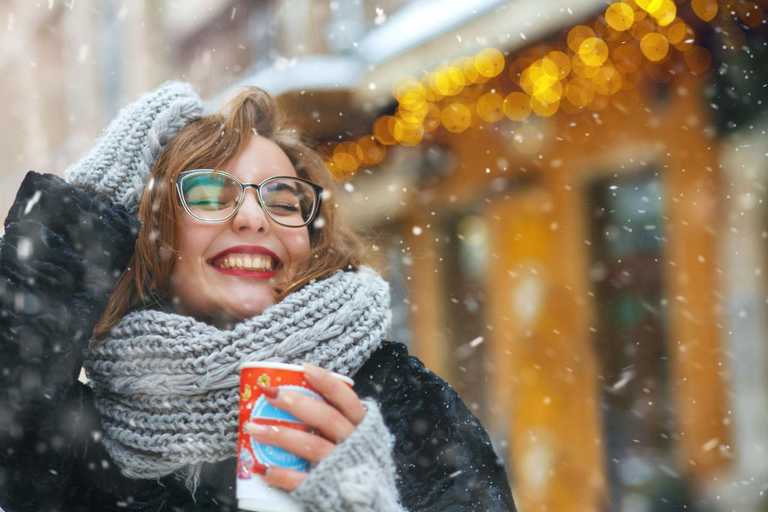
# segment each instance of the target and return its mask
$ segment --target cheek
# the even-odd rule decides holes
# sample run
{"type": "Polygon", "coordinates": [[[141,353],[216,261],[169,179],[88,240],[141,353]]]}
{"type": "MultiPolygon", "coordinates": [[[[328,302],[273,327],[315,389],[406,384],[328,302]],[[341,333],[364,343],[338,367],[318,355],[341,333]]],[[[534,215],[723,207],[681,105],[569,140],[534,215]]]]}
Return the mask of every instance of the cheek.
{"type": "Polygon", "coordinates": [[[308,261],[310,253],[310,245],[308,232],[305,230],[294,230],[286,233],[281,237],[284,242],[285,247],[291,259],[292,265],[296,270],[303,269],[306,265],[308,261]]]}
{"type": "Polygon", "coordinates": [[[214,225],[209,225],[191,224],[188,222],[182,222],[181,233],[178,255],[182,259],[178,263],[187,264],[192,264],[201,261],[207,248],[215,237],[217,232],[214,225]]]}
{"type": "Polygon", "coordinates": [[[182,222],[181,238],[177,255],[172,256],[176,259],[172,273],[172,288],[179,290],[184,289],[201,274],[200,267],[204,262],[204,253],[210,242],[211,237],[207,230],[199,228],[201,226],[190,226],[182,222]]]}

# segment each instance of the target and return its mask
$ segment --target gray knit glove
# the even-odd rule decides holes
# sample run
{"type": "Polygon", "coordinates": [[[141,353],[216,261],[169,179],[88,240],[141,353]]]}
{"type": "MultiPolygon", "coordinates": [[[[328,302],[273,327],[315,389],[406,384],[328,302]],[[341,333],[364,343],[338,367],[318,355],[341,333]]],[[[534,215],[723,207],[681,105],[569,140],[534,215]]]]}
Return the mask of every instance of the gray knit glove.
{"type": "Polygon", "coordinates": [[[168,142],[187,124],[201,117],[204,109],[203,103],[190,84],[170,81],[163,84],[155,90],[144,94],[138,99],[121,110],[89,153],[81,160],[64,171],[69,183],[92,189],[108,197],[114,202],[121,204],[133,214],[137,211],[153,164],[168,142]]]}
{"type": "Polygon", "coordinates": [[[368,411],[364,419],[347,439],[335,447],[331,454],[310,471],[308,477],[290,494],[310,512],[405,512],[399,503],[399,496],[395,482],[395,469],[392,457],[392,448],[394,440],[384,422],[376,402],[369,400],[362,400],[368,411]]]}

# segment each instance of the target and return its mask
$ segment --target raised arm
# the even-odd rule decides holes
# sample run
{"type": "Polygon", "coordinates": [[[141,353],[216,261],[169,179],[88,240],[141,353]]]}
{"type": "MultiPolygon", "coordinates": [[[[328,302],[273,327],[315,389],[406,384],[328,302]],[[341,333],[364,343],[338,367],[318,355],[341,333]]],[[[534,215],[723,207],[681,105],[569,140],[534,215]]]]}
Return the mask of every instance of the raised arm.
{"type": "Polygon", "coordinates": [[[8,510],[42,510],[59,503],[69,481],[74,447],[91,432],[84,432],[81,425],[83,388],[77,379],[82,363],[82,353],[107,302],[109,294],[132,254],[139,223],[123,209],[112,206],[99,195],[68,184],[56,176],[29,172],[24,180],[5,222],[5,235],[0,245],[0,506],[8,510]]]}

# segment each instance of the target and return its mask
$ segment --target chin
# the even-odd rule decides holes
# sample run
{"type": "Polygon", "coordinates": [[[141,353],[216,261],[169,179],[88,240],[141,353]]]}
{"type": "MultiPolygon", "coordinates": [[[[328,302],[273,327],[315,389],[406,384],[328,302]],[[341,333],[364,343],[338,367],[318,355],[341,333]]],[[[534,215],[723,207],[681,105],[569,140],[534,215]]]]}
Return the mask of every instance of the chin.
{"type": "Polygon", "coordinates": [[[229,310],[229,314],[238,321],[242,321],[251,318],[260,314],[269,307],[275,304],[274,298],[264,299],[251,302],[242,302],[231,308],[226,308],[229,310]]]}

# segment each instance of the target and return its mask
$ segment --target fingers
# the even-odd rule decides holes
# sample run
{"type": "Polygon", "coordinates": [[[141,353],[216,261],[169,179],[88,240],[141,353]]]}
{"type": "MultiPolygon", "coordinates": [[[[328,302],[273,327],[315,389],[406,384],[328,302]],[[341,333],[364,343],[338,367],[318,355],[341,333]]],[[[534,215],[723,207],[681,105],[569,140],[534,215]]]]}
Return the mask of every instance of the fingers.
{"type": "Polygon", "coordinates": [[[263,394],[271,405],[288,412],[300,421],[315,428],[327,439],[336,444],[346,439],[355,430],[355,425],[333,406],[307,395],[294,391],[279,389],[274,398],[269,397],[267,393],[263,394]]]}
{"type": "Polygon", "coordinates": [[[252,423],[246,423],[245,430],[258,442],[265,444],[279,447],[307,460],[313,464],[317,464],[331,453],[335,445],[326,439],[311,433],[288,427],[268,426],[252,423]]]}
{"type": "Polygon", "coordinates": [[[329,403],[335,407],[355,426],[361,423],[366,414],[366,410],[356,393],[349,386],[326,370],[310,363],[304,363],[304,374],[308,383],[326,399],[329,403]]]}
{"type": "Polygon", "coordinates": [[[303,481],[306,477],[307,473],[288,469],[276,466],[270,466],[264,475],[260,475],[263,480],[271,486],[279,488],[288,492],[295,490],[303,481]]]}

